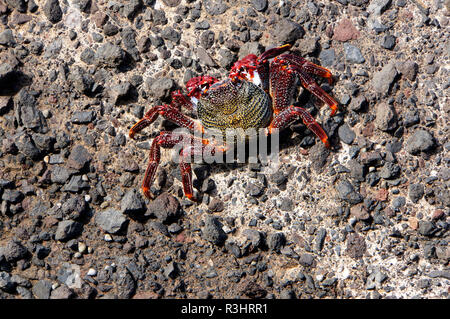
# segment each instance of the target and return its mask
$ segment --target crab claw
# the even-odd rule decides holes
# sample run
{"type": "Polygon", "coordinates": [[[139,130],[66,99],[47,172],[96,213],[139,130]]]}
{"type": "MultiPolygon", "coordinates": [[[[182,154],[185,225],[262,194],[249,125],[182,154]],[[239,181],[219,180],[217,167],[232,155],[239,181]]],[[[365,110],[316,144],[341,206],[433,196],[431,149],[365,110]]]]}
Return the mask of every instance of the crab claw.
{"type": "Polygon", "coordinates": [[[188,92],[188,97],[194,97],[198,99],[200,96],[208,90],[210,86],[219,81],[215,78],[210,76],[198,76],[200,77],[195,77],[189,80],[186,84],[186,88],[188,92]]]}

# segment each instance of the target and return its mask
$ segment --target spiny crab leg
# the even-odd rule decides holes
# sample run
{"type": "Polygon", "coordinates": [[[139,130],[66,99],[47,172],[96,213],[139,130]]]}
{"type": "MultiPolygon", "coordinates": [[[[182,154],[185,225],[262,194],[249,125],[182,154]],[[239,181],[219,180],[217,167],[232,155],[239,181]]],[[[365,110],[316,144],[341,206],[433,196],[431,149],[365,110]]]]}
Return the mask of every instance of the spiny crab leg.
{"type": "Polygon", "coordinates": [[[182,113],[174,107],[166,104],[166,105],[155,106],[150,109],[144,116],[144,117],[135,124],[133,126],[130,130],[129,133],[130,138],[134,138],[135,134],[140,131],[154,122],[159,115],[176,124],[180,126],[189,129],[192,133],[195,129],[203,133],[203,127],[199,122],[192,119],[182,113]]]}
{"type": "Polygon", "coordinates": [[[304,124],[318,137],[319,137],[328,149],[330,146],[327,135],[319,124],[315,120],[310,113],[303,108],[290,105],[291,106],[285,109],[276,115],[268,128],[268,133],[272,133],[273,129],[277,129],[281,130],[287,127],[292,123],[300,118],[302,119],[304,124]]]}
{"type": "Polygon", "coordinates": [[[331,84],[332,78],[331,72],[326,69],[309,62],[300,57],[286,54],[273,60],[271,69],[275,69],[276,65],[282,65],[283,72],[292,73],[296,74],[299,78],[303,87],[314,95],[326,104],[332,109],[331,116],[335,115],[338,109],[338,103],[319,86],[315,81],[307,72],[311,71],[311,73],[326,77],[331,84]]]}
{"type": "MultiPolygon", "coordinates": [[[[197,145],[207,145],[209,141],[205,140],[195,139],[193,135],[183,133],[179,133],[164,131],[153,140],[150,150],[149,157],[149,161],[142,184],[142,189],[144,194],[147,198],[151,198],[150,187],[153,183],[155,178],[155,174],[161,158],[161,147],[166,148],[172,148],[182,142],[182,148],[180,154],[186,146],[197,145]]],[[[180,167],[184,190],[187,197],[191,199],[193,198],[191,176],[190,164],[183,161],[183,156],[180,156],[180,167]]]]}

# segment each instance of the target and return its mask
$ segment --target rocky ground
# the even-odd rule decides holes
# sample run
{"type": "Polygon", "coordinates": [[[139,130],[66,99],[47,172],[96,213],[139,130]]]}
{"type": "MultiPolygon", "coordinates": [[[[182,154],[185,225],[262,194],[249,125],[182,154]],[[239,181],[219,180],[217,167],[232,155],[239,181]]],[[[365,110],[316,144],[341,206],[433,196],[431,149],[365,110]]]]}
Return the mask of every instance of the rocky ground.
{"type": "Polygon", "coordinates": [[[448,298],[450,290],[449,104],[450,0],[383,0],[291,1],[255,0],[233,1],[199,0],[0,0],[0,298],[448,298]],[[329,150],[300,123],[283,132],[279,167],[256,164],[195,165],[194,182],[202,202],[193,203],[183,197],[178,167],[165,156],[152,191],[157,197],[153,202],[143,198],[140,189],[152,136],[174,127],[160,119],[134,140],[128,138],[128,130],[150,106],[170,101],[170,91],[182,87],[189,78],[203,73],[223,78],[237,58],[289,42],[297,53],[333,71],[335,84],[320,83],[340,104],[340,112],[334,117],[312,95],[300,88],[297,102],[312,112],[331,138],[333,148],[329,150]]]}

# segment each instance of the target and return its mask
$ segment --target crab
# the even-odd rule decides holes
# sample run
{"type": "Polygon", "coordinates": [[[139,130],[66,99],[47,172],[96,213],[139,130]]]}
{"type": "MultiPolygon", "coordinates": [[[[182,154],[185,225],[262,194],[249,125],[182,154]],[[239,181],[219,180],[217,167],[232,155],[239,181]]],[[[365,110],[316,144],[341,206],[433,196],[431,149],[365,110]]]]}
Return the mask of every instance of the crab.
{"type": "Polygon", "coordinates": [[[195,202],[192,180],[191,159],[194,155],[202,154],[207,149],[214,154],[225,153],[229,149],[228,145],[215,143],[209,139],[199,138],[195,133],[204,133],[209,130],[244,129],[252,128],[265,129],[267,134],[271,134],[274,129],[282,130],[299,119],[329,148],[330,144],[326,133],[306,109],[291,104],[298,79],[302,86],[331,108],[331,117],[338,111],[338,103],[317,84],[312,75],[326,78],[331,85],[333,78],[329,70],[292,53],[286,53],[291,50],[291,45],[287,44],[266,51],[258,56],[251,54],[236,62],[232,67],[229,77],[221,81],[211,76],[200,76],[190,79],[186,84],[186,95],[179,90],[172,92],[172,103],[152,107],[128,132],[131,139],[140,131],[151,124],[160,116],[188,130],[190,133],[163,131],[153,140],[150,148],[149,161],[142,184],[142,191],[147,198],[153,198],[150,188],[154,181],[161,154],[161,148],[173,148],[181,142],[180,161],[181,179],[185,196],[195,202]],[[198,119],[191,118],[181,112],[182,107],[197,112],[198,119]]]}

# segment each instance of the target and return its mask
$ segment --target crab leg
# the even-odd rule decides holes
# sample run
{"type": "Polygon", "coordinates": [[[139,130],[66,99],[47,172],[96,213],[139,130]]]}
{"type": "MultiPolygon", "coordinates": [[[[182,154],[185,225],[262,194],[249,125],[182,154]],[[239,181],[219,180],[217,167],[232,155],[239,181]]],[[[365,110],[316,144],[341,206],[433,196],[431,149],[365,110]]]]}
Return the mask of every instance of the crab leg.
{"type": "Polygon", "coordinates": [[[182,107],[184,107],[190,110],[194,109],[193,108],[193,104],[192,103],[187,96],[182,94],[180,90],[178,90],[173,92],[172,93],[172,101],[171,106],[175,107],[176,109],[181,110],[182,107]]]}
{"type": "Polygon", "coordinates": [[[166,119],[180,126],[189,129],[192,133],[195,129],[203,133],[203,128],[200,122],[194,120],[180,112],[175,106],[167,105],[162,105],[153,107],[145,114],[143,118],[133,125],[129,132],[130,138],[134,138],[135,134],[140,131],[154,122],[159,115],[163,116],[166,119]]]}
{"type": "MultiPolygon", "coordinates": [[[[153,140],[150,150],[149,161],[142,184],[142,189],[144,194],[147,198],[151,198],[150,187],[154,181],[157,168],[160,162],[161,155],[160,148],[172,148],[181,142],[183,145],[182,151],[185,146],[195,145],[195,140],[194,136],[187,134],[164,131],[153,140]]],[[[189,194],[189,181],[192,179],[189,177],[190,171],[190,166],[189,166],[181,160],[180,166],[184,188],[188,190],[187,198],[191,198],[189,194]]],[[[197,139],[197,144],[207,144],[208,140],[201,140],[197,139]]]]}
{"type": "Polygon", "coordinates": [[[269,93],[272,99],[273,108],[275,114],[277,114],[285,109],[290,106],[292,101],[294,90],[294,86],[296,82],[296,75],[292,72],[286,72],[287,66],[282,64],[272,63],[270,73],[270,79],[269,93]]]}
{"type": "Polygon", "coordinates": [[[286,54],[281,57],[280,58],[281,61],[286,62],[289,64],[294,64],[300,67],[301,67],[304,72],[316,75],[327,79],[327,80],[330,85],[333,83],[333,79],[332,74],[329,70],[321,66],[315,64],[299,56],[291,54],[286,54]]]}
{"type": "MultiPolygon", "coordinates": [[[[333,116],[338,109],[338,103],[318,85],[308,72],[325,77],[331,84],[332,78],[331,72],[326,69],[309,62],[302,58],[297,56],[287,54],[282,56],[281,56],[274,59],[271,65],[271,72],[284,72],[290,74],[296,74],[299,78],[303,86],[310,92],[326,104],[332,109],[331,115],[333,116]]],[[[281,86],[278,83],[277,86],[281,86]]]]}
{"type": "Polygon", "coordinates": [[[266,61],[275,57],[285,52],[289,51],[292,46],[293,45],[287,44],[286,44],[279,47],[272,48],[264,52],[258,57],[258,61],[261,63],[265,63],[266,61]]]}
{"type": "Polygon", "coordinates": [[[291,123],[300,118],[302,119],[304,124],[317,136],[318,136],[328,149],[330,146],[327,135],[319,124],[315,120],[310,113],[303,108],[294,106],[291,106],[276,115],[268,128],[269,133],[272,133],[273,129],[277,129],[281,130],[284,128],[288,127],[291,123]]]}

